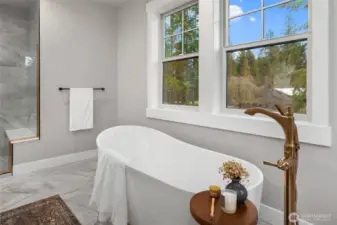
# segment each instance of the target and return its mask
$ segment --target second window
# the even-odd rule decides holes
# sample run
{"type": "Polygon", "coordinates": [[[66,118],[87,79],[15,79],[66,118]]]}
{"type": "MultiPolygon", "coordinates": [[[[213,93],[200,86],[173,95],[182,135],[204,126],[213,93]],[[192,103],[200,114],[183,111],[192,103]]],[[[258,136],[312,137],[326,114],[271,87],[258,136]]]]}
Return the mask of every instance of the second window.
{"type": "Polygon", "coordinates": [[[199,11],[198,4],[194,3],[179,9],[169,14],[163,15],[164,36],[163,40],[164,46],[162,65],[163,76],[162,85],[162,104],[194,106],[198,106],[199,92],[199,75],[198,68],[199,62],[198,58],[199,46],[199,11]]]}

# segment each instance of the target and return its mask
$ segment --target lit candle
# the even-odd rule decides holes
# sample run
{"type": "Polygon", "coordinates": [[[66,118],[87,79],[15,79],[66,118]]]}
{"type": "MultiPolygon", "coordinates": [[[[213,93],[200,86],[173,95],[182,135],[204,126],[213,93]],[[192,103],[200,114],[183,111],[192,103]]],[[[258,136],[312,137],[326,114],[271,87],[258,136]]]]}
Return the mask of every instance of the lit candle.
{"type": "Polygon", "coordinates": [[[226,189],[221,192],[221,207],[223,211],[224,212],[229,214],[233,214],[236,212],[237,208],[237,193],[234,191],[226,189]]]}

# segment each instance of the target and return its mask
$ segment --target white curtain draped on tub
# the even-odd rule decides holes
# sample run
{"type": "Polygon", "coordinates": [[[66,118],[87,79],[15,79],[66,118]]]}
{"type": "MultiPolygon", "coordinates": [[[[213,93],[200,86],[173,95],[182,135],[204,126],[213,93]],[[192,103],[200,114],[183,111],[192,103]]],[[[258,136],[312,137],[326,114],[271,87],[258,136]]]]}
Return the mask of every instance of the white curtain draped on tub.
{"type": "Polygon", "coordinates": [[[102,150],[104,149],[98,149],[98,163],[96,172],[94,188],[91,196],[90,205],[96,204],[99,214],[99,219],[101,222],[105,221],[110,218],[113,225],[127,225],[128,220],[127,209],[128,211],[127,204],[126,181],[126,161],[123,157],[118,155],[112,151],[102,150]]]}

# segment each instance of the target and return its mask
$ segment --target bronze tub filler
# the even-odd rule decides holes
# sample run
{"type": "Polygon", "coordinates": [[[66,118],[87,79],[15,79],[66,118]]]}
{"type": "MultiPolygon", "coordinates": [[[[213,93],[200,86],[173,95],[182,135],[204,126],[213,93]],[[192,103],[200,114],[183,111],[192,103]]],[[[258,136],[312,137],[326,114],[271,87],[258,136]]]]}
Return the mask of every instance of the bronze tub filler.
{"type": "Polygon", "coordinates": [[[261,113],[274,119],[282,128],[285,134],[284,155],[282,159],[278,160],[276,164],[268,162],[262,162],[266,165],[275,167],[280,169],[284,171],[284,177],[285,175],[284,183],[284,225],[298,225],[298,221],[290,220],[290,218],[293,213],[297,213],[296,204],[297,206],[297,190],[296,183],[298,164],[298,151],[300,148],[297,129],[294,119],[294,116],[291,107],[287,107],[285,112],[280,106],[276,105],[276,107],[280,114],[273,112],[267,110],[262,108],[252,108],[245,111],[245,113],[252,116],[257,113],[261,113]]]}

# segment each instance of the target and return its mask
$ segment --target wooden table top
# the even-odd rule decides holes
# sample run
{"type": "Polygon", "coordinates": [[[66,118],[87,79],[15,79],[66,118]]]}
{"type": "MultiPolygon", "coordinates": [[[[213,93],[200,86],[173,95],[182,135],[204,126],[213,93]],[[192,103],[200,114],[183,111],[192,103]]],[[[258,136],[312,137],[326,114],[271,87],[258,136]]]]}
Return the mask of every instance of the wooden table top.
{"type": "Polygon", "coordinates": [[[210,215],[211,201],[209,191],[205,191],[195,194],[190,201],[190,211],[194,219],[201,225],[257,225],[257,221],[258,213],[256,208],[253,203],[248,200],[242,205],[238,208],[235,214],[227,214],[221,211],[220,201],[217,199],[215,202],[215,214],[213,220],[210,220],[210,215]]]}

